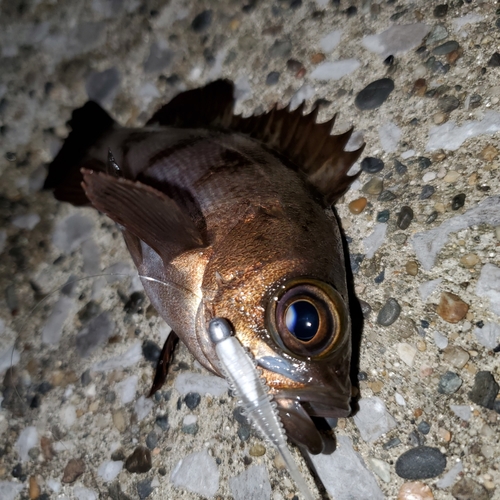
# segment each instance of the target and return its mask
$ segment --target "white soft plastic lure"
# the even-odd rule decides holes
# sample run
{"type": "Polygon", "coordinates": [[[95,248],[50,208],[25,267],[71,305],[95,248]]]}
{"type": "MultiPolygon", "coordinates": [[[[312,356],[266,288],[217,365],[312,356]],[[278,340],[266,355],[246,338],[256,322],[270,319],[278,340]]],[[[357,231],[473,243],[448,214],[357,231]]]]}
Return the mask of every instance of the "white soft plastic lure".
{"type": "Polygon", "coordinates": [[[210,321],[208,330],[211,339],[214,344],[223,371],[243,408],[244,413],[260,432],[268,440],[275,446],[282,457],[292,477],[306,500],[315,500],[298,468],[288,448],[286,438],[281,421],[276,410],[276,404],[272,402],[266,386],[253,360],[238,340],[232,335],[233,331],[229,322],[223,318],[215,318],[210,321]]]}

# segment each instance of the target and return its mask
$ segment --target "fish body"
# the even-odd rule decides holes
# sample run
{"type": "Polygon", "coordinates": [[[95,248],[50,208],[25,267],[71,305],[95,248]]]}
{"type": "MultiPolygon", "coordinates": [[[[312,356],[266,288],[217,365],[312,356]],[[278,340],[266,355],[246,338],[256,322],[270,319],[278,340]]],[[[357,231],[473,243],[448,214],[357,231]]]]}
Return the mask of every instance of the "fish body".
{"type": "Polygon", "coordinates": [[[330,137],[332,123],[316,124],[316,112],[304,116],[301,110],[273,109],[267,114],[245,118],[233,115],[232,83],[222,80],[179,95],[156,113],[143,129],[120,128],[96,103],[89,103],[72,114],[72,131],[50,168],[45,187],[54,189],[56,198],[78,205],[92,205],[122,226],[125,240],[152,304],[203,366],[222,377],[215,347],[208,334],[208,322],[215,317],[228,319],[240,343],[252,354],[275,400],[288,437],[316,454],[324,450],[325,440],[310,417],[344,417],[350,413],[351,386],[349,376],[351,349],[349,306],[341,235],[336,217],[324,209],[343,194],[354,178],[346,173],[362,151],[343,151],[351,133],[330,137]]]}

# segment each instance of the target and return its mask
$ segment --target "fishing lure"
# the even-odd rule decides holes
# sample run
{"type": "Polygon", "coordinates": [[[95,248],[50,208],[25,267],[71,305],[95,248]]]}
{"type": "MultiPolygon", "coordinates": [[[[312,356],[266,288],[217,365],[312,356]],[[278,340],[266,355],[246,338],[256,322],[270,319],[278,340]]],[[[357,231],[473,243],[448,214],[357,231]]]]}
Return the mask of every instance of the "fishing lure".
{"type": "Polygon", "coordinates": [[[240,343],[233,335],[233,331],[229,322],[223,318],[213,318],[210,322],[208,328],[210,338],[214,342],[216,350],[222,369],[242,408],[244,413],[265,438],[275,446],[283,459],[292,477],[306,500],[315,500],[299,470],[287,446],[282,423],[276,409],[276,403],[272,401],[267,388],[255,363],[240,343]]]}

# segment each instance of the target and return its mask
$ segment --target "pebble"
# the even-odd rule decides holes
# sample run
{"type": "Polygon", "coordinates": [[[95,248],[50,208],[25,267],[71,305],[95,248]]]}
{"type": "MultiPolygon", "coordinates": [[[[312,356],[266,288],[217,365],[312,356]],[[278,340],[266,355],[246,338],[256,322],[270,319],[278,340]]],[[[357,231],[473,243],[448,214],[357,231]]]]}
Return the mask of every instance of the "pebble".
{"type": "Polygon", "coordinates": [[[401,440],[399,438],[395,437],[396,438],[392,438],[388,441],[382,445],[382,447],[384,450],[388,450],[398,446],[401,444],[401,440]]]}
{"type": "Polygon", "coordinates": [[[433,13],[434,17],[439,18],[445,18],[448,12],[448,4],[439,4],[434,8],[433,13]]]}
{"type": "Polygon", "coordinates": [[[479,371],[475,376],[474,384],[471,390],[468,394],[470,400],[475,403],[483,407],[491,409],[494,409],[495,400],[499,391],[499,386],[496,382],[491,372],[487,371],[479,371]]]}
{"type": "Polygon", "coordinates": [[[193,435],[197,434],[197,433],[199,429],[197,422],[197,416],[193,415],[186,415],[183,420],[181,431],[186,434],[190,434],[193,435]]]}
{"type": "Polygon", "coordinates": [[[453,197],[451,204],[451,208],[455,211],[463,207],[465,202],[466,196],[464,193],[460,193],[453,197]]]}
{"type": "Polygon", "coordinates": [[[415,276],[418,274],[418,264],[416,261],[412,260],[411,261],[407,261],[405,266],[406,272],[408,275],[415,276]]]}
{"type": "Polygon", "coordinates": [[[397,351],[400,358],[407,366],[412,367],[414,363],[415,357],[417,353],[417,349],[413,346],[407,343],[397,343],[397,351]]]}
{"type": "Polygon", "coordinates": [[[288,40],[276,40],[270,48],[269,51],[269,56],[272,58],[279,58],[288,59],[292,51],[292,43],[288,40]]]}
{"type": "Polygon", "coordinates": [[[459,461],[448,471],[436,482],[436,486],[441,489],[447,488],[451,486],[455,483],[457,477],[463,470],[463,465],[461,461],[459,461]]]}
{"type": "Polygon", "coordinates": [[[365,157],[361,162],[360,167],[361,165],[361,170],[365,172],[370,174],[374,174],[380,172],[384,167],[384,163],[381,159],[373,157],[365,157]]]}
{"type": "Polygon", "coordinates": [[[134,473],[144,473],[149,471],[152,467],[152,461],[151,454],[150,450],[146,447],[142,446],[137,446],[131,455],[129,455],[125,461],[125,467],[129,472],[134,473]]]}
{"type": "Polygon", "coordinates": [[[355,200],[354,200],[349,203],[348,207],[351,213],[356,215],[362,213],[365,208],[367,204],[367,200],[365,197],[361,197],[355,200]]]}
{"type": "Polygon", "coordinates": [[[459,47],[459,43],[453,40],[450,40],[436,47],[431,51],[435,55],[445,55],[450,53],[458,49],[459,47]]]}
{"type": "Polygon", "coordinates": [[[402,206],[400,211],[398,215],[397,221],[396,223],[398,228],[404,230],[408,228],[413,219],[414,215],[413,210],[408,206],[402,206]]]}
{"type": "Polygon", "coordinates": [[[464,477],[454,485],[451,492],[455,500],[489,500],[490,496],[488,492],[484,486],[470,478],[464,477]]]}
{"type": "Polygon", "coordinates": [[[266,85],[271,86],[276,85],[278,82],[280,77],[280,73],[275,71],[273,71],[268,74],[265,81],[266,85]]]}
{"type": "Polygon", "coordinates": [[[156,418],[155,422],[163,431],[167,431],[168,430],[170,426],[168,420],[168,416],[166,415],[158,415],[156,418]]]}
{"type": "Polygon", "coordinates": [[[438,392],[441,394],[452,394],[456,392],[461,386],[463,381],[456,373],[449,371],[442,375],[439,381],[438,386],[438,392]]]}
{"type": "Polygon", "coordinates": [[[388,483],[391,481],[391,476],[390,472],[391,468],[388,463],[380,459],[373,457],[368,457],[367,460],[369,466],[372,471],[385,482],[388,483]]]}
{"type": "Polygon", "coordinates": [[[373,195],[377,195],[381,193],[383,189],[383,181],[381,178],[377,177],[372,177],[368,182],[363,185],[362,190],[365,193],[373,195]]]}
{"type": "Polygon", "coordinates": [[[196,408],[200,403],[201,401],[201,397],[199,393],[194,392],[190,392],[184,397],[184,402],[189,409],[192,410],[196,408]]]}
{"type": "Polygon", "coordinates": [[[388,412],[384,402],[378,397],[375,396],[370,398],[361,398],[359,401],[359,410],[354,416],[354,422],[357,427],[362,438],[366,442],[371,443],[375,441],[384,434],[388,432],[392,429],[397,426],[397,422],[388,412]]]}
{"type": "Polygon", "coordinates": [[[470,359],[470,355],[466,350],[459,346],[448,346],[443,349],[443,361],[448,364],[449,364],[458,369],[463,368],[470,359]]]}
{"type": "Polygon", "coordinates": [[[450,409],[452,410],[455,415],[464,421],[469,421],[472,415],[471,407],[468,405],[450,405],[450,409]]]}
{"type": "Polygon", "coordinates": [[[476,266],[480,261],[479,257],[475,254],[474,253],[470,253],[465,255],[460,258],[460,263],[466,268],[470,269],[476,266]]]}
{"type": "Polygon", "coordinates": [[[398,175],[403,175],[408,172],[406,171],[408,170],[407,166],[402,163],[398,160],[395,159],[394,162],[394,167],[398,175]]]}
{"type": "Polygon", "coordinates": [[[239,438],[242,442],[246,442],[250,438],[251,430],[251,426],[247,424],[242,424],[238,427],[237,434],[239,438]]]}
{"type": "Polygon", "coordinates": [[[488,322],[488,323],[481,324],[477,325],[477,327],[474,332],[479,343],[488,349],[494,349],[499,345],[500,341],[500,324],[488,322]],[[481,327],[478,326],[481,325],[481,327]]]}
{"type": "Polygon", "coordinates": [[[146,437],[146,446],[151,450],[152,450],[157,446],[159,439],[157,434],[153,431],[150,431],[146,437]]]}
{"type": "MultiPolygon", "coordinates": [[[[144,72],[151,74],[155,73],[157,74],[161,72],[167,68],[172,61],[174,56],[174,52],[167,48],[161,46],[156,42],[151,45],[150,52],[148,57],[144,63],[144,72]]],[[[118,81],[116,85],[120,82],[118,81]]]]}
{"type": "Polygon", "coordinates": [[[444,320],[450,323],[457,323],[465,317],[468,311],[469,307],[459,296],[450,292],[442,292],[439,304],[436,311],[439,316],[444,320]]]}
{"type": "Polygon", "coordinates": [[[447,182],[448,183],[453,183],[457,181],[460,177],[460,173],[456,171],[452,170],[448,172],[447,172],[443,179],[443,181],[447,182]]]}
{"type": "Polygon", "coordinates": [[[256,443],[250,448],[249,453],[251,456],[258,457],[263,456],[266,452],[266,447],[259,443],[256,443]]]}
{"type": "Polygon", "coordinates": [[[421,479],[428,479],[439,476],[446,469],[446,458],[438,448],[426,446],[419,446],[409,450],[401,455],[397,460],[395,468],[397,474],[404,479],[416,480],[421,479]]]}
{"type": "Polygon", "coordinates": [[[84,473],[86,468],[85,463],[82,459],[70,459],[65,467],[61,481],[66,484],[73,483],[79,477],[84,473]]]}
{"type": "Polygon", "coordinates": [[[377,213],[376,220],[377,222],[382,223],[386,223],[389,219],[390,215],[390,211],[386,209],[387,210],[383,210],[377,213]]]}
{"type": "Polygon", "coordinates": [[[500,54],[499,52],[495,52],[491,57],[488,62],[487,65],[490,67],[500,67],[500,54]]]}
{"type": "Polygon", "coordinates": [[[387,190],[383,190],[378,197],[378,201],[384,202],[391,201],[397,198],[397,195],[392,192],[393,191],[387,190]]]}
{"type": "Polygon", "coordinates": [[[409,482],[403,483],[399,490],[397,500],[432,500],[435,499],[429,486],[424,483],[415,481],[416,482],[409,482]]]}
{"type": "Polygon", "coordinates": [[[142,347],[142,353],[147,362],[148,361],[156,364],[160,357],[161,353],[161,349],[156,342],[148,339],[143,342],[142,347]]]}
{"type": "Polygon", "coordinates": [[[437,177],[437,174],[434,172],[430,171],[428,172],[427,172],[423,175],[422,180],[427,183],[433,180],[437,177]]]}
{"type": "Polygon", "coordinates": [[[37,477],[35,476],[30,476],[29,481],[29,490],[28,492],[30,500],[34,500],[39,499],[41,492],[39,484],[38,486],[37,477]]]}
{"type": "Polygon", "coordinates": [[[355,105],[361,110],[372,110],[378,108],[386,101],[390,94],[394,89],[394,81],[388,78],[382,78],[384,79],[377,80],[371,83],[358,93],[355,99],[355,105]]]}
{"type": "Polygon", "coordinates": [[[206,498],[210,498],[214,496],[219,488],[219,470],[215,459],[209,454],[208,450],[204,450],[197,452],[191,453],[179,461],[174,467],[170,477],[172,484],[176,487],[180,487],[185,488],[206,498]]]}
{"type": "Polygon", "coordinates": [[[401,307],[398,302],[395,298],[389,298],[379,312],[377,318],[377,323],[383,326],[389,326],[393,324],[398,318],[401,312],[401,307]]]}
{"type": "Polygon", "coordinates": [[[138,482],[136,486],[138,495],[139,495],[140,500],[142,500],[150,496],[154,489],[152,485],[152,483],[153,479],[145,479],[143,480],[138,482]]]}
{"type": "Polygon", "coordinates": [[[206,10],[196,15],[191,24],[191,27],[195,33],[199,33],[203,32],[208,29],[212,22],[213,16],[213,10],[206,10]]]}
{"type": "Polygon", "coordinates": [[[434,194],[435,190],[435,188],[431,185],[426,185],[424,186],[423,187],[421,193],[419,197],[420,200],[424,200],[429,198],[434,194]]]}
{"type": "Polygon", "coordinates": [[[136,291],[131,294],[128,300],[124,306],[124,311],[128,314],[134,314],[138,313],[141,309],[146,299],[145,294],[139,291],[136,291]]]}
{"type": "Polygon", "coordinates": [[[438,100],[438,105],[441,110],[446,113],[449,113],[453,111],[459,107],[460,103],[460,101],[454,96],[448,95],[447,95],[440,97],[438,100]]]}
{"type": "Polygon", "coordinates": [[[448,345],[448,341],[447,337],[438,331],[435,331],[433,334],[434,341],[436,345],[439,349],[445,349],[448,345]]]}
{"type": "Polygon", "coordinates": [[[446,114],[441,112],[438,112],[433,115],[433,122],[437,125],[443,124],[447,119],[447,115],[446,114]]]}
{"type": "Polygon", "coordinates": [[[487,145],[480,153],[479,156],[482,160],[487,161],[493,161],[498,155],[498,151],[495,147],[491,145],[487,145]]]}
{"type": "Polygon", "coordinates": [[[448,35],[448,30],[441,24],[436,24],[429,35],[427,39],[427,43],[430,45],[445,39],[448,35]]]}

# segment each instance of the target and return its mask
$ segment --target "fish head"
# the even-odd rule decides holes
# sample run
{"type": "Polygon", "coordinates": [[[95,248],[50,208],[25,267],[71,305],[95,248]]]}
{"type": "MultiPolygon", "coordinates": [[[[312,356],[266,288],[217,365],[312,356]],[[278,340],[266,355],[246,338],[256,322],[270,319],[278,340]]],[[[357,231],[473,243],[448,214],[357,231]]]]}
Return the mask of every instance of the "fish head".
{"type": "MultiPolygon", "coordinates": [[[[206,326],[212,317],[223,317],[231,323],[236,337],[254,358],[276,403],[288,437],[314,454],[324,451],[325,442],[312,417],[336,418],[350,415],[351,384],[349,374],[351,351],[351,330],[342,246],[339,229],[335,219],[327,218],[322,210],[311,224],[313,231],[304,231],[302,222],[258,216],[239,225],[221,247],[215,249],[205,272],[199,336],[206,336],[206,326]]],[[[205,352],[213,365],[218,366],[213,352],[205,352]]]]}

